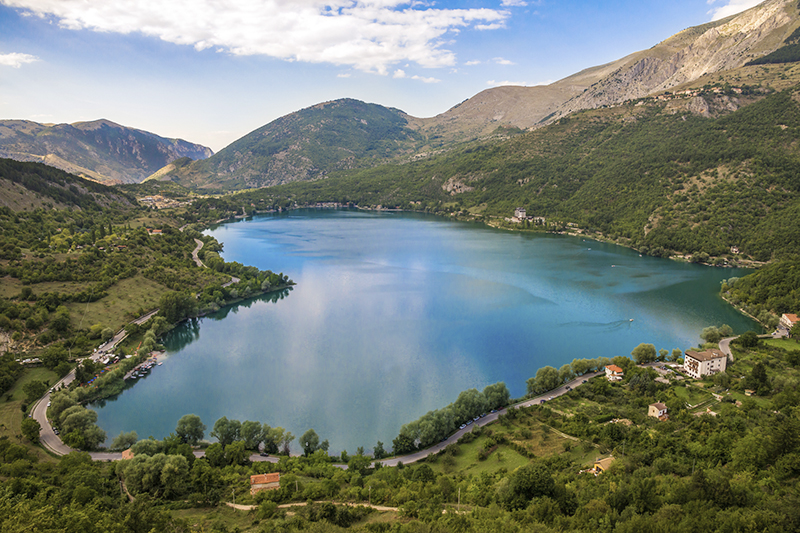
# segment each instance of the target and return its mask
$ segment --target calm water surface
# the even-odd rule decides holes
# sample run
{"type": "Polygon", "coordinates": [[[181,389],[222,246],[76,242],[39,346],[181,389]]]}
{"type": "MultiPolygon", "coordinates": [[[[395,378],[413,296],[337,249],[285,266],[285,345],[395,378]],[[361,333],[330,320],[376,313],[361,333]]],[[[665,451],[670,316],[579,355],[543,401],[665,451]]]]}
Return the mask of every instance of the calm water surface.
{"type": "Polygon", "coordinates": [[[222,225],[209,232],[225,245],[224,259],[288,274],[298,285],[281,297],[262,297],[180,326],[165,339],[170,359],[131,389],[97,407],[100,425],[112,438],[122,431],[136,430],[140,438],[167,436],[184,413],[197,413],[210,429],[220,416],[285,427],[299,437],[309,427],[330,441],[332,454],[362,446],[369,450],[379,440],[390,446],[401,425],[455,400],[460,391],[504,380],[515,397],[525,394],[525,381],[543,365],[559,366],[576,358],[627,355],[642,341],[670,350],[697,345],[702,327],[728,323],[739,333],[756,326],[717,297],[720,280],[746,272],[711,268],[646,257],[621,247],[571,237],[517,234],[420,214],[305,210],[222,225]]]}

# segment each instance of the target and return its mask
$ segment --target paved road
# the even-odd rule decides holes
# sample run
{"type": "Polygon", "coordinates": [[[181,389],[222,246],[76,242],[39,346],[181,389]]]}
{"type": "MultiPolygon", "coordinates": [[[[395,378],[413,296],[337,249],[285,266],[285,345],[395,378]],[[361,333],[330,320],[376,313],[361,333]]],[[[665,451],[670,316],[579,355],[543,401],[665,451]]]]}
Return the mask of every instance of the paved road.
{"type": "MultiPolygon", "coordinates": [[[[50,392],[48,391],[34,406],[32,413],[32,417],[41,425],[40,436],[40,442],[45,448],[58,455],[64,455],[76,450],[65,445],[55,433],[46,416],[47,406],[50,401],[50,392]]],[[[59,381],[53,388],[69,385],[75,378],[75,371],[73,370],[59,381]]]]}
{"type": "MultiPolygon", "coordinates": [[[[47,408],[50,401],[50,391],[48,390],[34,405],[31,415],[41,425],[40,436],[40,441],[45,448],[58,455],[64,455],[76,450],[69,447],[62,442],[59,436],[55,434],[47,416],[47,408]]],[[[108,353],[113,352],[117,345],[128,335],[124,327],[111,339],[99,347],[97,351],[90,356],[91,360],[96,361],[108,353]]],[[[56,383],[50,390],[68,386],[75,378],[75,370],[73,369],[63,378],[56,383]]],[[[156,309],[136,319],[132,322],[138,325],[143,324],[159,311],[156,309]]],[[[104,460],[106,457],[98,457],[98,460],[104,460]]],[[[106,455],[100,452],[98,456],[106,455]]]]}
{"type": "Polygon", "coordinates": [[[590,379],[604,374],[604,372],[594,372],[585,374],[553,390],[546,393],[516,404],[505,409],[500,410],[495,413],[491,413],[463,429],[459,430],[447,439],[427,449],[403,456],[379,461],[386,466],[395,466],[400,462],[407,464],[418,461],[430,455],[435,454],[447,447],[448,445],[456,443],[461,436],[468,432],[472,431],[473,426],[482,426],[494,422],[501,414],[505,414],[509,408],[517,409],[523,407],[528,407],[534,405],[538,405],[551,399],[562,395],[568,392],[567,387],[574,389],[590,379]]]}
{"type": "Polygon", "coordinates": [[[192,252],[192,256],[194,261],[198,267],[205,267],[205,266],[198,256],[198,252],[201,250],[204,245],[203,241],[196,238],[194,240],[197,246],[192,252]]]}

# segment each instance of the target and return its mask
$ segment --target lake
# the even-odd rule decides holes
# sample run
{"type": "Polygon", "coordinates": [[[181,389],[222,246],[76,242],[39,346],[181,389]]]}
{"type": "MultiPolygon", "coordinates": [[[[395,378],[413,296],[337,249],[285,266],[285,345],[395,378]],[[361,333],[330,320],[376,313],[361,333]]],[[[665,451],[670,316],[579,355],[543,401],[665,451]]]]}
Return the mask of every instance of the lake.
{"type": "Polygon", "coordinates": [[[136,430],[140,438],[167,436],[184,413],[198,414],[210,430],[219,417],[259,421],[291,430],[297,438],[310,427],[331,444],[330,453],[354,452],[359,445],[370,450],[379,439],[389,448],[403,424],[454,401],[462,390],[504,381],[515,398],[525,394],[525,381],[544,365],[559,367],[575,358],[626,356],[641,342],[654,343],[657,349],[689,348],[698,344],[702,327],[727,323],[740,333],[758,326],[718,298],[720,279],[745,275],[747,271],[699,266],[639,255],[630,249],[575,237],[509,232],[422,214],[344,210],[300,210],[219,225],[208,232],[224,244],[223,258],[286,274],[298,285],[284,294],[263,296],[180,325],[163,339],[169,356],[165,363],[116,398],[95,406],[109,441],[122,431],[136,430]]]}

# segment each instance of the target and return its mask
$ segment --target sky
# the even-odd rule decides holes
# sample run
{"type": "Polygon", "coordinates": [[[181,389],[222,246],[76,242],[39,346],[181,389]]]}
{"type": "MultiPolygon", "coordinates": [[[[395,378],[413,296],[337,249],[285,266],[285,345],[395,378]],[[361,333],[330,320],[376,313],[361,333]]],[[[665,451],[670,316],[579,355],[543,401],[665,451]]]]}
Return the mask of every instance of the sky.
{"type": "Polygon", "coordinates": [[[589,67],[606,63],[651,46],[688,27],[729,16],[759,4],[760,0],[497,0],[432,1],[366,0],[0,0],[0,119],[24,119],[44,123],[71,123],[102,118],[165,136],[202,144],[217,151],[244,135],[284,115],[324,101],[353,98],[402,110],[415,117],[432,117],[486,89],[501,85],[546,85],[589,67]]]}

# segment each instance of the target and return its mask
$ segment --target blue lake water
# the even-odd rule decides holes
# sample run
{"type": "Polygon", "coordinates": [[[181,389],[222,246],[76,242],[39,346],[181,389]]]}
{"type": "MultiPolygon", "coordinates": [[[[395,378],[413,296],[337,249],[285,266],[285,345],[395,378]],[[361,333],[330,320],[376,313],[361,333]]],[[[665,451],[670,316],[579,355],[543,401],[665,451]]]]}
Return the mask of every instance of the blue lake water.
{"type": "Polygon", "coordinates": [[[758,327],[718,298],[719,280],[747,273],[740,270],[712,268],[641,256],[633,250],[574,237],[513,233],[421,214],[330,210],[303,210],[221,225],[208,232],[224,244],[224,258],[286,274],[298,284],[285,294],[258,298],[177,327],[164,341],[170,359],[129,390],[96,408],[109,440],[122,431],[136,430],[140,438],[167,436],[184,413],[198,414],[210,429],[219,417],[266,422],[290,430],[298,437],[310,427],[331,444],[331,454],[363,446],[369,451],[378,439],[389,447],[403,424],[455,400],[460,391],[504,380],[515,398],[525,393],[525,381],[543,365],[559,366],[575,358],[626,355],[642,341],[670,350],[697,345],[702,327],[727,323],[738,333],[758,327]]]}

